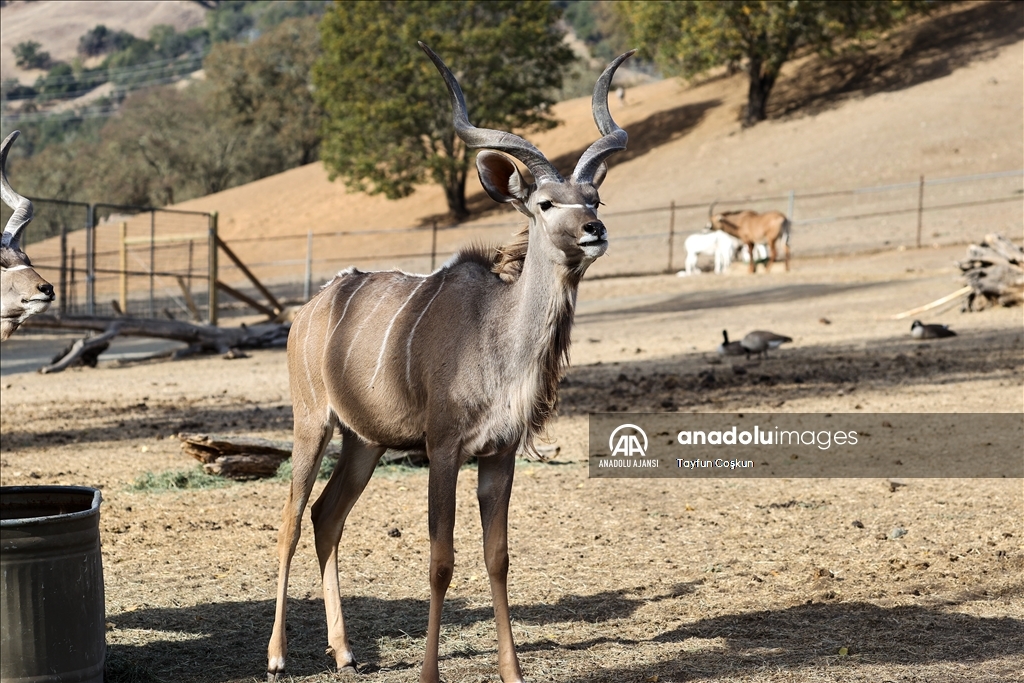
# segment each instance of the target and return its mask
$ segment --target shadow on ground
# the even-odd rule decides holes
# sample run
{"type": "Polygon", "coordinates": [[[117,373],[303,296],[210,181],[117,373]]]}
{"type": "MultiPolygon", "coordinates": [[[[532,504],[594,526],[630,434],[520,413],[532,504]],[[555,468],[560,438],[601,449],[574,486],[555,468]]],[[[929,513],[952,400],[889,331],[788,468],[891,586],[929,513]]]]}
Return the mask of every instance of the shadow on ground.
{"type": "MultiPolygon", "coordinates": [[[[884,607],[862,602],[810,602],[799,606],[716,616],[658,632],[655,628],[644,638],[615,637],[623,631],[617,622],[656,602],[670,619],[674,604],[701,590],[697,584],[681,584],[661,595],[635,595],[623,590],[586,596],[570,595],[553,604],[537,603],[511,607],[516,622],[532,625],[575,623],[607,624],[607,636],[576,641],[525,640],[517,645],[521,653],[589,650],[604,643],[631,646],[682,643],[690,639],[725,639],[725,647],[687,652],[653,665],[602,670],[585,680],[638,680],[653,673],[680,681],[704,675],[740,676],[763,671],[765,666],[783,669],[816,667],[843,647],[849,648],[847,666],[855,670],[860,657],[873,664],[914,665],[947,662],[982,662],[1024,651],[1024,623],[1014,618],[979,618],[934,607],[884,607]]],[[[167,632],[169,637],[139,645],[112,645],[108,647],[109,683],[144,680],[167,680],[212,683],[262,677],[274,608],[272,601],[216,603],[191,607],[145,609],[108,617],[116,629],[167,632]]],[[[429,602],[415,599],[387,600],[354,596],[344,598],[348,626],[356,654],[367,671],[380,671],[382,639],[424,639],[429,602]]],[[[326,631],[321,600],[306,599],[289,601],[289,675],[306,676],[328,672],[331,662],[324,652],[326,631]]],[[[468,608],[464,600],[447,601],[444,624],[464,627],[493,620],[491,608],[468,608]]],[[[496,657],[492,647],[487,651],[464,650],[448,654],[446,658],[496,657]]],[[[420,659],[386,663],[388,671],[419,668],[420,659]]],[[[419,654],[422,641],[411,646],[419,654]]]]}
{"type": "Polygon", "coordinates": [[[738,291],[688,291],[655,303],[637,306],[624,301],[619,308],[609,308],[593,312],[581,312],[576,315],[576,323],[607,318],[621,319],[635,316],[712,309],[720,309],[743,306],[783,303],[850,293],[862,290],[892,286],[892,282],[881,281],[864,283],[799,283],[765,287],[754,286],[738,291]]]}
{"type": "MultiPolygon", "coordinates": [[[[856,392],[859,384],[875,390],[917,385],[946,385],[945,392],[961,391],[958,385],[983,378],[1020,382],[1024,374],[1024,331],[1018,328],[984,331],[964,331],[956,337],[926,342],[915,341],[907,335],[872,341],[870,345],[802,345],[799,338],[777,350],[767,359],[736,357],[722,359],[713,351],[721,339],[707,339],[706,351],[682,353],[667,357],[571,367],[559,390],[559,414],[577,415],[595,412],[653,412],[681,409],[715,410],[736,408],[777,407],[795,399],[856,392]]],[[[292,407],[283,402],[272,405],[239,405],[236,399],[225,396],[222,403],[189,405],[173,400],[156,400],[112,410],[110,404],[100,403],[51,409],[45,421],[10,418],[10,425],[30,425],[4,432],[4,451],[88,442],[113,442],[186,432],[245,434],[291,431],[292,407]]],[[[795,285],[764,290],[728,293],[709,299],[703,294],[685,294],[662,303],[630,310],[639,313],[673,313],[711,306],[717,308],[787,300],[848,290],[848,285],[795,285]]],[[[623,317],[624,311],[588,315],[623,317]]]]}
{"type": "Polygon", "coordinates": [[[781,81],[773,93],[769,108],[769,118],[778,118],[793,114],[812,115],[838,106],[848,99],[904,89],[945,76],[976,61],[993,58],[999,50],[1024,39],[1024,13],[1019,3],[1009,2],[974,3],[968,10],[951,12],[897,33],[889,40],[882,40],[867,49],[853,50],[829,60],[812,60],[791,78],[781,81]]]}
{"type": "MultiPolygon", "coordinates": [[[[778,407],[794,399],[834,395],[840,391],[853,396],[861,384],[875,391],[915,385],[946,385],[942,391],[958,393],[960,384],[984,378],[1020,382],[1024,372],[1024,331],[1018,328],[963,333],[956,337],[926,342],[914,341],[909,335],[909,322],[907,335],[872,341],[870,345],[801,345],[799,338],[775,351],[766,359],[737,357],[721,358],[712,350],[721,339],[708,340],[708,351],[680,354],[671,357],[572,367],[559,392],[559,414],[570,415],[597,412],[650,412],[694,409],[711,411],[730,408],[778,407]]],[[[994,410],[1020,409],[1005,405],[994,410]]]]}

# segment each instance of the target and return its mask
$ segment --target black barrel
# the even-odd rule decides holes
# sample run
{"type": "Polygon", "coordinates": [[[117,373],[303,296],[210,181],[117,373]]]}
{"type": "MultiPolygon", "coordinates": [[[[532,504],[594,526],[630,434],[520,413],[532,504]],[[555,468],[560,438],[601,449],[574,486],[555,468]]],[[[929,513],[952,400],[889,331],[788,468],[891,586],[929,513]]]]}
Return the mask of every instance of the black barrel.
{"type": "Polygon", "coordinates": [[[65,486],[27,486],[23,487],[0,487],[0,659],[0,678],[3,682],[36,683],[103,683],[105,656],[105,607],[99,529],[100,491],[92,488],[65,486]]]}

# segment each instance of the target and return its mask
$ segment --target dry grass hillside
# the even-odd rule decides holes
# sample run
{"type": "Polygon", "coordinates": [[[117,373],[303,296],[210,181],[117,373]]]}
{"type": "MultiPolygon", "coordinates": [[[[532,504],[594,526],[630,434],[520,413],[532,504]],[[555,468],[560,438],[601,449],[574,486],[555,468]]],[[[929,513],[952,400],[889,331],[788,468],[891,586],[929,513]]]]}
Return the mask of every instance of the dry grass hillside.
{"type": "MultiPolygon", "coordinates": [[[[921,174],[933,178],[1024,168],[1022,103],[1024,99],[1024,7],[1016,4],[966,3],[912,24],[863,51],[828,65],[812,56],[788,64],[777,88],[770,121],[745,130],[736,116],[746,97],[744,76],[720,77],[691,87],[674,78],[629,89],[624,106],[613,98],[612,113],[630,135],[629,150],[615,157],[601,196],[610,212],[730,198],[779,195],[793,188],[804,192],[916,181],[921,174]]],[[[220,212],[221,235],[228,241],[265,236],[421,226],[444,219],[446,208],[440,188],[425,185],[409,198],[397,201],[347,192],[341,181],[329,182],[324,167],[318,163],[182,204],[175,208],[220,212]]],[[[568,167],[596,136],[587,97],[560,103],[554,111],[563,124],[550,132],[528,136],[549,157],[568,167]]],[[[305,256],[305,239],[264,245],[257,241],[237,245],[243,259],[256,263],[305,256]]],[[[1005,208],[985,225],[963,224],[954,241],[965,241],[994,228],[1020,236],[1021,208],[1005,208]]],[[[518,221],[511,209],[498,208],[470,181],[471,206],[482,214],[477,222],[518,221]]],[[[345,259],[327,239],[317,243],[316,253],[325,263],[324,278],[345,259]]],[[[676,229],[686,232],[702,227],[706,208],[681,214],[676,229]]],[[[634,219],[608,219],[613,237],[645,229],[634,219]]],[[[490,240],[505,239],[512,227],[485,235],[490,240]]],[[[377,237],[377,253],[389,252],[384,239],[377,237]]],[[[857,229],[894,229],[883,222],[857,229]]],[[[796,234],[793,249],[808,248],[796,234]]],[[[959,215],[950,224],[971,220],[959,215]]],[[[814,244],[830,238],[822,233],[814,244]]]]}
{"type": "Polygon", "coordinates": [[[162,0],[142,2],[128,2],[109,0],[91,0],[87,2],[67,0],[41,0],[32,2],[24,1],[7,2],[0,12],[0,47],[2,51],[0,62],[0,79],[16,78],[24,84],[32,84],[44,71],[19,69],[15,64],[11,49],[21,42],[32,40],[40,43],[44,51],[49,52],[53,60],[70,62],[76,57],[79,37],[100,23],[112,30],[124,30],[144,39],[154,25],[167,24],[182,32],[205,23],[205,10],[197,3],[184,0],[162,0]]]}

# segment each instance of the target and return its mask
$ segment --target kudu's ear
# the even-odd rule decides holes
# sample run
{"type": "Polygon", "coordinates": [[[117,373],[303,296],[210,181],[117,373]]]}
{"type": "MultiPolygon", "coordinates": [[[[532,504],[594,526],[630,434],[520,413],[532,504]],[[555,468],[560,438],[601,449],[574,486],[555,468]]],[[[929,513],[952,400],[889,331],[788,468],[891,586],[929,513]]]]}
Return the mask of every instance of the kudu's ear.
{"type": "Polygon", "coordinates": [[[511,203],[520,211],[525,213],[525,202],[529,193],[527,184],[514,163],[507,157],[499,153],[485,150],[478,153],[476,160],[477,168],[482,185],[489,196],[496,201],[502,203],[511,203]]]}

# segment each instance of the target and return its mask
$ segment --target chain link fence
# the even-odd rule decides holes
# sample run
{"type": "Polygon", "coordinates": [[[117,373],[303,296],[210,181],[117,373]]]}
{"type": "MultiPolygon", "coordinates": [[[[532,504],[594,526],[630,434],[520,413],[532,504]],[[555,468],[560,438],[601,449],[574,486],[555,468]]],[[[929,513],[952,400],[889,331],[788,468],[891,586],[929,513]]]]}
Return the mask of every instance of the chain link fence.
{"type": "Polygon", "coordinates": [[[139,317],[166,317],[198,321],[209,320],[210,236],[213,220],[212,214],[141,207],[95,204],[94,213],[92,287],[96,314],[117,313],[139,317]]]}
{"type": "MultiPolygon", "coordinates": [[[[21,246],[28,253],[35,269],[54,286],[56,295],[54,307],[63,314],[84,312],[87,250],[76,238],[85,234],[89,222],[90,210],[89,204],[49,199],[31,198],[34,210],[34,217],[31,223],[25,228],[21,238],[21,246]]],[[[0,208],[0,223],[5,226],[13,211],[4,203],[0,208]]]]}
{"type": "MultiPolygon", "coordinates": [[[[176,211],[157,208],[84,203],[32,197],[34,218],[23,234],[21,243],[38,272],[55,286],[57,294],[55,306],[62,315],[101,315],[124,314],[139,317],[172,317],[180,319],[209,320],[209,249],[212,214],[176,211]]],[[[12,211],[4,204],[0,217],[5,225],[12,211]]]]}

